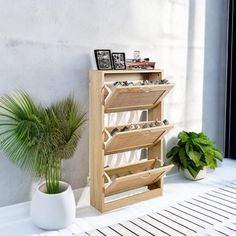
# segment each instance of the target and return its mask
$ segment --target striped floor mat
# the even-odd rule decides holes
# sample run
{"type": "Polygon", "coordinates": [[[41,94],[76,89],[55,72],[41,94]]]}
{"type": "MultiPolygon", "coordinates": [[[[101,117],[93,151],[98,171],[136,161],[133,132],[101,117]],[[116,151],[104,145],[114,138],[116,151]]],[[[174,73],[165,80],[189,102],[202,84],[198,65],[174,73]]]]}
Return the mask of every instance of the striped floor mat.
{"type": "Polygon", "coordinates": [[[196,235],[203,236],[207,235],[214,236],[236,236],[236,183],[230,183],[214,189],[210,191],[169,207],[163,210],[153,213],[134,219],[110,226],[81,234],[78,236],[158,236],[181,236],[185,235],[187,236],[196,235]]]}

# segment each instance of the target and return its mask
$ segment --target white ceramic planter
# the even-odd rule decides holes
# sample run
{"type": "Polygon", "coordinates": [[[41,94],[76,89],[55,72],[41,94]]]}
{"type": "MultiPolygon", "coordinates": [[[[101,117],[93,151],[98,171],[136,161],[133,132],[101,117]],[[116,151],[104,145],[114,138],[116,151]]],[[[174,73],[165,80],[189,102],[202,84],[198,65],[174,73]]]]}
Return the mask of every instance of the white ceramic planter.
{"type": "Polygon", "coordinates": [[[64,182],[60,181],[60,187],[63,191],[57,194],[48,194],[43,191],[45,188],[45,183],[41,184],[37,189],[34,195],[31,203],[31,207],[30,211],[31,217],[35,225],[41,228],[49,230],[56,230],[64,228],[70,225],[74,221],[76,213],[76,208],[74,195],[72,189],[70,185],[64,182]]]}
{"type": "Polygon", "coordinates": [[[189,172],[188,169],[184,169],[184,173],[183,171],[185,177],[192,180],[198,180],[206,178],[207,174],[207,168],[203,168],[205,169],[199,171],[198,175],[194,178],[193,177],[189,172]]]}

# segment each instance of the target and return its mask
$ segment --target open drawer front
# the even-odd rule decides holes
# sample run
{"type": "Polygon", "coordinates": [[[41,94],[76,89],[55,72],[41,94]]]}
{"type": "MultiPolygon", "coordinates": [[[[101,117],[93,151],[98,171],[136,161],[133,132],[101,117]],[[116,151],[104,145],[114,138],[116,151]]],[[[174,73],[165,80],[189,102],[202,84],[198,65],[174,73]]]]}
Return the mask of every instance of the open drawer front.
{"type": "Polygon", "coordinates": [[[165,174],[167,172],[174,166],[172,165],[168,165],[156,168],[156,160],[148,160],[137,164],[133,164],[121,167],[113,168],[109,168],[105,170],[105,175],[107,180],[105,184],[105,196],[107,196],[138,188],[145,186],[151,185],[155,183],[162,178],[165,174]]]}
{"type": "Polygon", "coordinates": [[[143,85],[118,87],[111,89],[107,86],[105,86],[106,90],[107,90],[105,94],[107,94],[105,101],[105,112],[107,113],[124,111],[139,110],[149,109],[157,105],[166,95],[174,86],[173,84],[166,84],[162,85],[143,85]]]}
{"type": "MultiPolygon", "coordinates": [[[[142,128],[134,130],[119,132],[111,136],[110,133],[114,128],[118,128],[121,126],[109,127],[105,129],[105,133],[107,134],[107,139],[105,143],[104,142],[105,148],[105,155],[136,149],[144,147],[148,147],[153,145],[157,143],[169,130],[173,128],[173,125],[168,124],[170,125],[164,125],[148,128],[142,128]]],[[[144,122],[138,122],[140,123],[136,123],[137,126],[137,124],[141,126],[142,126],[144,122]]]]}

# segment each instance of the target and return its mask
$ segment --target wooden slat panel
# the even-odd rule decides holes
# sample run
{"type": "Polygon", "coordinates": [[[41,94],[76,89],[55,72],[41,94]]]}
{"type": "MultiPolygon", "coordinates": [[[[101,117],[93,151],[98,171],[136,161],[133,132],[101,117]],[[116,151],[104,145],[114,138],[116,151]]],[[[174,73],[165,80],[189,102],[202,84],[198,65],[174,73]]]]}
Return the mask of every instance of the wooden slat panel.
{"type": "Polygon", "coordinates": [[[105,196],[108,196],[113,194],[122,192],[148,185],[157,182],[159,178],[160,178],[168,171],[173,167],[173,165],[170,165],[162,167],[146,171],[142,171],[142,172],[129,175],[117,178],[113,181],[109,183],[105,184],[105,196]]]}
{"type": "Polygon", "coordinates": [[[168,84],[164,85],[150,85],[138,86],[122,87],[118,87],[114,89],[107,99],[105,105],[105,112],[109,113],[110,112],[128,111],[134,110],[149,109],[153,107],[159,103],[174,86],[173,84],[168,84]]]}
{"type": "Polygon", "coordinates": [[[136,149],[153,145],[154,144],[166,134],[173,126],[174,125],[165,125],[161,126],[135,130],[120,132],[111,137],[111,139],[106,143],[105,148],[105,154],[108,155],[114,153],[123,152],[129,150],[136,149]]]}
{"type": "Polygon", "coordinates": [[[120,166],[122,167],[105,168],[105,172],[109,175],[107,176],[118,175],[122,175],[126,173],[127,173],[127,171],[133,172],[141,170],[153,169],[155,162],[155,160],[144,160],[146,161],[142,161],[126,165],[120,166]]]}
{"type": "Polygon", "coordinates": [[[114,209],[125,206],[142,201],[150,199],[154,197],[160,196],[161,192],[160,189],[154,189],[156,190],[151,190],[146,192],[135,194],[131,196],[125,197],[124,198],[109,202],[105,203],[104,205],[103,212],[112,210],[113,209],[114,209]]]}
{"type": "MultiPolygon", "coordinates": [[[[160,195],[162,191],[162,185],[157,184],[156,189],[150,190],[144,193],[128,197],[105,205],[104,177],[107,176],[107,184],[118,184],[113,186],[113,190],[107,185],[107,195],[124,191],[148,184],[152,184],[164,175],[165,171],[156,172],[156,169],[151,169],[148,176],[145,176],[146,172],[134,178],[133,175],[140,174],[139,169],[143,172],[146,170],[155,166],[154,161],[150,160],[143,164],[132,164],[122,168],[110,169],[105,174],[104,167],[104,155],[127,151],[136,149],[156,146],[159,149],[163,147],[159,145],[161,138],[173,127],[171,125],[121,132],[111,136],[108,129],[104,129],[104,113],[124,111],[140,110],[146,110],[151,108],[156,111],[162,113],[162,109],[159,109],[163,99],[168,92],[173,88],[173,84],[135,86],[129,87],[114,87],[110,85],[115,81],[132,81],[136,82],[142,80],[161,80],[163,73],[161,70],[146,70],[102,71],[90,70],[90,122],[90,153],[90,166],[91,204],[97,209],[101,211],[112,209],[156,196],[160,195]],[[119,181],[112,182],[109,175],[120,172],[119,181]],[[129,178],[122,182],[122,175],[126,178],[129,173],[129,178]],[[129,172],[125,175],[126,170],[130,168],[131,176],[129,172]]],[[[158,157],[159,165],[161,165],[161,158],[158,157]]],[[[157,154],[162,153],[162,149],[157,151],[157,154]]]]}
{"type": "MultiPolygon", "coordinates": [[[[163,152],[164,154],[164,145],[163,138],[155,142],[155,145],[152,146],[148,148],[148,159],[157,159],[161,164],[163,161],[164,157],[163,152]]],[[[162,100],[159,104],[152,109],[148,110],[148,119],[149,121],[156,120],[162,120],[164,119],[163,114],[164,116],[164,107],[163,102],[162,100]]],[[[163,192],[163,179],[162,177],[159,181],[154,184],[149,186],[149,189],[161,188],[163,192]]]]}

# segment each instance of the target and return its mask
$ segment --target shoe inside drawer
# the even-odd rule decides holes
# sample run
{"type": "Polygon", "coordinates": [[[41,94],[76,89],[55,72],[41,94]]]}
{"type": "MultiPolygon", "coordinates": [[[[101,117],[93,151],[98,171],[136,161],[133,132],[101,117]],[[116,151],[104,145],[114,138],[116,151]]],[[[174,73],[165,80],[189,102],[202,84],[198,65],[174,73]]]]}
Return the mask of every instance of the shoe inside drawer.
{"type": "Polygon", "coordinates": [[[105,174],[107,178],[107,182],[105,184],[105,196],[107,196],[126,191],[141,187],[150,185],[155,183],[168,171],[174,166],[172,165],[168,165],[156,168],[154,168],[151,166],[147,168],[142,168],[140,169],[138,164],[136,169],[132,168],[132,170],[129,170],[126,166],[126,172],[123,171],[121,175],[117,174],[113,174],[116,172],[106,171],[105,174]]]}

